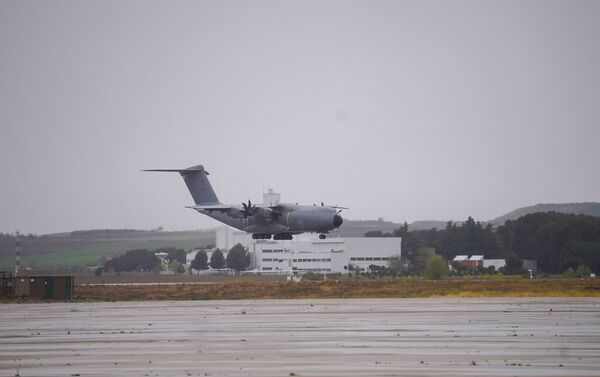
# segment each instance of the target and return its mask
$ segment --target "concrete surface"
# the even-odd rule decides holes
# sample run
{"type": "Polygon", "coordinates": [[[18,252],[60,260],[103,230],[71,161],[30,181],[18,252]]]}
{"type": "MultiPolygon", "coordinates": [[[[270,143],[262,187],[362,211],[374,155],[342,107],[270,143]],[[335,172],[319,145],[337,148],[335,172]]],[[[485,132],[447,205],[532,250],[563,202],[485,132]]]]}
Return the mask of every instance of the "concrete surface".
{"type": "Polygon", "coordinates": [[[78,303],[0,304],[0,376],[349,376],[382,376],[405,375],[436,376],[600,376],[600,298],[549,298],[443,299],[300,300],[78,303]]]}

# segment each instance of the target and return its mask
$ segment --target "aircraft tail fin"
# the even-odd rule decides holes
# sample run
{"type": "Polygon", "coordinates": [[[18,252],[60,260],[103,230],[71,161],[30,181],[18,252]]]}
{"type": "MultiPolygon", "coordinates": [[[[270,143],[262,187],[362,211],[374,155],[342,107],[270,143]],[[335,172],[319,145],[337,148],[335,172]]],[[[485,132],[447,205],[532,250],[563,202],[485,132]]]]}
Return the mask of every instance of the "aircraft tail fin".
{"type": "Polygon", "coordinates": [[[150,172],[178,172],[183,178],[196,205],[216,204],[220,204],[220,203],[207,177],[209,174],[202,165],[198,165],[184,169],[155,169],[143,170],[150,172]]]}

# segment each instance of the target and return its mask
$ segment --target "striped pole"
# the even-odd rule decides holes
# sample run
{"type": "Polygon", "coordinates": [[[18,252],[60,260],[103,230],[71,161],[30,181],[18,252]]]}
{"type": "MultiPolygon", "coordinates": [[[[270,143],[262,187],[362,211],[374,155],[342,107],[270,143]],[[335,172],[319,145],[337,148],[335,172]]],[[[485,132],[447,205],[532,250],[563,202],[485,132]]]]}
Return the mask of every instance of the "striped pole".
{"type": "Polygon", "coordinates": [[[21,251],[20,236],[18,230],[16,233],[16,251],[15,270],[15,276],[17,276],[19,272],[20,268],[20,261],[21,251]]]}

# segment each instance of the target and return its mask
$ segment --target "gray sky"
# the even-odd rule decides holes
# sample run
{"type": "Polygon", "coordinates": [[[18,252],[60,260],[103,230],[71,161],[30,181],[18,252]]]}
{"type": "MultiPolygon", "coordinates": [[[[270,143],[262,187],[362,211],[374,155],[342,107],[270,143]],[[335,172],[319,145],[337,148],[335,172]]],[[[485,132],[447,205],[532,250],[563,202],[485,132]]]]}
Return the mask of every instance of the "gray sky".
{"type": "Polygon", "coordinates": [[[436,219],[490,219],[517,207],[543,202],[600,201],[600,1],[413,1],[263,1],[157,2],[145,1],[1,1],[0,14],[0,231],[49,232],[108,227],[191,229],[213,226],[217,223],[182,206],[193,203],[179,175],[139,172],[146,168],[181,168],[203,163],[222,203],[260,199],[263,186],[282,192],[284,201],[310,204],[321,201],[352,207],[343,215],[355,219],[385,218],[393,221],[436,219]]]}

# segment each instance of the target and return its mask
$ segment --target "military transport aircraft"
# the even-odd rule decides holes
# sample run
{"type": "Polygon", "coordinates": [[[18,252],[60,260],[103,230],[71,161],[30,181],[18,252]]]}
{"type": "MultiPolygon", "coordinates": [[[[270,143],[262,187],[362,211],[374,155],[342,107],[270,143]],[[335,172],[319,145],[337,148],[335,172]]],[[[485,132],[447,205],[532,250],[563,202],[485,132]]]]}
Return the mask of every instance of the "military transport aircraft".
{"type": "Polygon", "coordinates": [[[240,205],[225,205],[220,203],[207,177],[208,173],[201,164],[185,169],[152,169],[144,171],[159,172],[177,172],[182,176],[196,205],[188,207],[228,225],[252,234],[252,239],[262,239],[291,240],[293,235],[306,232],[319,233],[320,239],[325,239],[328,231],[341,227],[343,220],[339,213],[346,207],[320,205],[306,206],[294,204],[253,204],[249,201],[240,205]]]}

